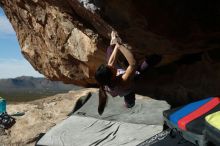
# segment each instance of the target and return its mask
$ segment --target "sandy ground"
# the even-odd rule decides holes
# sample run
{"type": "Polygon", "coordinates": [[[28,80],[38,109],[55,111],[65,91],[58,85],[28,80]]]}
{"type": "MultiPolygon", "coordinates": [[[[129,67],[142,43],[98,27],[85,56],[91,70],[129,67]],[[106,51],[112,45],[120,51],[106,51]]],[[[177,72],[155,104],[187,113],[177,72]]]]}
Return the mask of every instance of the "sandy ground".
{"type": "Polygon", "coordinates": [[[63,120],[67,118],[68,112],[69,114],[72,110],[74,106],[76,101],[81,97],[86,95],[90,92],[94,92],[98,90],[97,89],[91,88],[87,89],[83,89],[76,91],[71,91],[68,93],[62,94],[58,94],[54,96],[48,97],[43,99],[30,102],[23,103],[11,104],[7,106],[7,112],[10,114],[18,112],[25,112],[25,115],[19,117],[15,117],[16,119],[16,123],[13,127],[8,130],[5,131],[4,135],[0,135],[0,145],[8,145],[35,145],[35,143],[41,133],[45,133],[49,129],[59,123],[63,120]]]}

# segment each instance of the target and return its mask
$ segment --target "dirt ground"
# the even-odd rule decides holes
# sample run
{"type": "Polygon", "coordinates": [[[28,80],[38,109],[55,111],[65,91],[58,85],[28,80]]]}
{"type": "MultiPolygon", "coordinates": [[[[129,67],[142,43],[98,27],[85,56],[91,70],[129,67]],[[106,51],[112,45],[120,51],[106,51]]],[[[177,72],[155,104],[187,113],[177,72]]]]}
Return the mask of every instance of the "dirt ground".
{"type": "Polygon", "coordinates": [[[90,92],[94,92],[98,90],[94,88],[90,88],[88,89],[83,89],[75,91],[70,91],[69,93],[61,94],[30,102],[23,103],[11,104],[7,106],[7,110],[8,114],[12,114],[18,112],[23,112],[26,114],[25,115],[18,117],[19,116],[15,117],[16,119],[16,123],[9,130],[3,131],[0,137],[0,145],[23,145],[35,145],[36,140],[44,133],[67,117],[68,114],[72,111],[77,99],[88,94],[90,92]]]}

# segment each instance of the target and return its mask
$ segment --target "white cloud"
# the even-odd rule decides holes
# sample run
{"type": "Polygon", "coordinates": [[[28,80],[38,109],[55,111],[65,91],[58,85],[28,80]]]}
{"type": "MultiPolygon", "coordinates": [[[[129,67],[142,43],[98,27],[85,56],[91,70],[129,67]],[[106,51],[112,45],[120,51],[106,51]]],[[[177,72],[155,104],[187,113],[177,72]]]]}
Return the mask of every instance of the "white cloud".
{"type": "Polygon", "coordinates": [[[0,37],[5,37],[3,38],[8,37],[15,37],[16,35],[14,30],[11,24],[8,19],[7,19],[5,15],[4,16],[0,16],[0,37]]]}
{"type": "Polygon", "coordinates": [[[44,76],[40,74],[36,71],[35,71],[28,61],[24,60],[25,59],[20,60],[16,59],[0,59],[0,78],[12,78],[20,76],[31,76],[38,77],[42,77],[44,76]]]}

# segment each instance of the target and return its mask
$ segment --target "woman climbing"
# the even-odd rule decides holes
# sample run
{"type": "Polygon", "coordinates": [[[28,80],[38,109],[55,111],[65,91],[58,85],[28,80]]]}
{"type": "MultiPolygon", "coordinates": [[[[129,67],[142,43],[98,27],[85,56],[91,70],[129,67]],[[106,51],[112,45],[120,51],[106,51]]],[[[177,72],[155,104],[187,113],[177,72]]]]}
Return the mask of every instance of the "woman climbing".
{"type": "MultiPolygon", "coordinates": [[[[100,115],[102,114],[106,105],[107,101],[107,96],[106,92],[108,92],[110,95],[114,97],[119,95],[120,97],[124,96],[124,101],[127,108],[132,108],[135,104],[135,99],[134,82],[134,78],[140,74],[137,70],[137,64],[131,51],[122,44],[116,32],[112,31],[111,36],[110,47],[108,47],[107,52],[107,65],[102,64],[97,70],[95,74],[95,78],[99,84],[100,85],[99,94],[99,102],[98,111],[100,115]],[[128,67],[125,70],[118,68],[116,63],[117,57],[119,51],[124,55],[128,63],[128,67]]],[[[144,61],[139,68],[144,71],[149,65],[150,64],[145,61],[144,61]]],[[[158,60],[157,58],[156,61],[158,60]]]]}

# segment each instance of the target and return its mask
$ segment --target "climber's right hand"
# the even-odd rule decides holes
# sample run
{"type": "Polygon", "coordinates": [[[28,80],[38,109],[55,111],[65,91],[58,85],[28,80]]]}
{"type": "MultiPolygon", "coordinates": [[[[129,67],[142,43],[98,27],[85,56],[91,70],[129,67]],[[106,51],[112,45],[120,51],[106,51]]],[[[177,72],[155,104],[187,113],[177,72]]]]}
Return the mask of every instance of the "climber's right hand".
{"type": "Polygon", "coordinates": [[[111,34],[111,39],[110,44],[111,46],[117,44],[117,43],[121,43],[121,40],[118,35],[116,31],[112,31],[111,34]]]}

